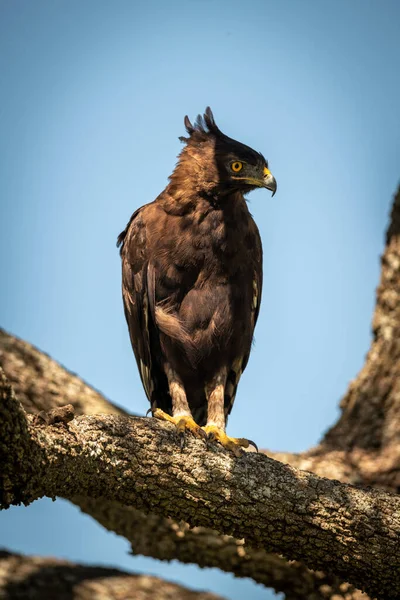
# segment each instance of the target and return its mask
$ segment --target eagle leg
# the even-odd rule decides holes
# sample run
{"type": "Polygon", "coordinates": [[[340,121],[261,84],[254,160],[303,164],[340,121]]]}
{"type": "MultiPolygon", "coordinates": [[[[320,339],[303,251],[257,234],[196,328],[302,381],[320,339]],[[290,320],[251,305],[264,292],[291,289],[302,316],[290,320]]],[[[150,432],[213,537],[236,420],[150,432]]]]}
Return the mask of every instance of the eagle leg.
{"type": "Polygon", "coordinates": [[[217,441],[225,448],[233,452],[235,456],[240,457],[242,453],[242,448],[248,448],[251,444],[258,450],[256,444],[250,440],[243,438],[235,438],[227,436],[225,432],[225,413],[224,400],[227,371],[223,370],[214,377],[212,381],[206,385],[205,390],[208,403],[208,411],[207,424],[203,427],[203,431],[207,434],[208,439],[217,441]]]}
{"type": "Polygon", "coordinates": [[[207,438],[207,435],[200,426],[196,424],[193,418],[187,401],[186,394],[183,384],[176,372],[166,363],[165,370],[168,380],[170,393],[172,401],[172,417],[158,408],[152,413],[154,417],[173,423],[176,427],[180,440],[180,446],[182,451],[185,445],[185,435],[188,430],[197,438],[207,438]]]}

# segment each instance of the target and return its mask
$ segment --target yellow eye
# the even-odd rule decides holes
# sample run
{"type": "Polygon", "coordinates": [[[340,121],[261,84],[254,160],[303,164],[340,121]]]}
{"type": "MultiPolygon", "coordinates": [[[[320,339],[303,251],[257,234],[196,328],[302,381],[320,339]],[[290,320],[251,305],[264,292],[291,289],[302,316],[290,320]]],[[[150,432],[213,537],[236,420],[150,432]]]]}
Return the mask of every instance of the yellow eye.
{"type": "Polygon", "coordinates": [[[243,167],[243,163],[239,161],[236,161],[232,163],[231,166],[232,171],[236,172],[236,173],[240,171],[243,167]]]}

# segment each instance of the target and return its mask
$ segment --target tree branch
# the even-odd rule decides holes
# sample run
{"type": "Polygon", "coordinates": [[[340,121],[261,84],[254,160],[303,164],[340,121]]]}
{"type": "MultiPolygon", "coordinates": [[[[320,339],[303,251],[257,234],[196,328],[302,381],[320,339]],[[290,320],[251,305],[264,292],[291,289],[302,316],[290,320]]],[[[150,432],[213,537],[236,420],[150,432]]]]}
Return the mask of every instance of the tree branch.
{"type": "MultiPolygon", "coordinates": [[[[263,550],[254,550],[240,540],[236,540],[228,536],[220,536],[216,531],[199,527],[191,529],[184,523],[178,523],[158,515],[147,515],[140,511],[102,498],[98,499],[80,497],[70,498],[84,511],[100,522],[106,528],[126,537],[131,543],[133,553],[146,555],[165,560],[177,559],[187,563],[196,563],[202,566],[216,567],[241,577],[250,577],[255,581],[285,593],[287,600],[303,598],[319,600],[346,598],[346,600],[362,598],[368,600],[366,596],[334,576],[312,571],[300,563],[287,561],[263,550]]],[[[0,361],[26,409],[31,412],[48,411],[69,402],[74,405],[76,413],[94,412],[123,413],[121,409],[110,403],[95,390],[86,384],[77,376],[67,371],[55,361],[29,344],[0,330],[0,361]]],[[[358,481],[359,476],[352,461],[341,452],[328,452],[326,457],[317,448],[304,455],[297,455],[280,453],[270,454],[285,462],[293,462],[299,469],[314,470],[319,474],[345,481],[358,481]]]]}
{"type": "Polygon", "coordinates": [[[24,597],[33,600],[92,600],[94,598],[106,598],[110,600],[167,600],[173,598],[177,600],[223,600],[223,598],[211,593],[191,591],[183,587],[152,576],[131,574],[115,569],[74,564],[63,560],[33,556],[25,556],[0,550],[0,597],[4,600],[19,600],[24,597]]]}
{"type": "MultiPolygon", "coordinates": [[[[348,391],[341,402],[342,415],[338,422],[327,433],[323,441],[325,448],[343,449],[347,452],[366,450],[377,455],[385,451],[386,459],[381,463],[387,476],[381,477],[382,485],[390,484],[393,490],[400,491],[400,308],[400,186],[394,198],[390,224],[386,238],[386,246],[382,261],[381,279],[377,292],[377,301],[373,319],[373,340],[364,366],[357,377],[351,384],[348,391]],[[393,471],[389,477],[389,469],[393,471]]],[[[379,468],[372,478],[379,478],[379,468]]]]}
{"type": "Polygon", "coordinates": [[[285,595],[286,600],[328,600],[333,597],[337,600],[368,600],[367,595],[362,593],[350,584],[344,583],[336,576],[328,575],[320,571],[312,571],[298,561],[286,561],[283,557],[267,552],[262,549],[252,549],[243,539],[239,540],[227,535],[219,535],[216,531],[202,527],[190,527],[187,523],[179,522],[154,514],[146,514],[139,510],[110,501],[79,497],[72,500],[105,527],[123,536],[132,543],[132,554],[148,556],[167,561],[176,559],[184,563],[195,563],[202,567],[214,567],[233,574],[238,577],[248,577],[285,595]]]}
{"type": "Polygon", "coordinates": [[[21,409],[7,385],[2,382],[3,410],[0,414],[0,428],[6,432],[0,452],[0,460],[10,477],[6,488],[0,488],[0,505],[6,507],[12,503],[28,503],[42,496],[71,498],[79,494],[93,498],[103,497],[130,506],[188,522],[192,526],[211,527],[225,534],[245,539],[250,546],[282,554],[290,559],[302,560],[311,568],[331,572],[373,595],[390,598],[400,595],[400,557],[398,551],[400,539],[400,500],[393,495],[376,490],[364,490],[300,471],[264,456],[248,453],[237,460],[215,444],[206,451],[202,441],[189,438],[185,454],[179,453],[174,426],[153,419],[131,418],[113,415],[79,417],[67,424],[33,425],[33,417],[28,415],[26,428],[16,437],[9,428],[2,429],[9,420],[8,415],[20,415],[21,409]],[[15,456],[19,456],[17,472],[12,477],[15,456]]]}
{"type": "MultiPolygon", "coordinates": [[[[346,596],[346,600],[359,599],[359,593],[336,577],[313,572],[301,564],[287,561],[261,549],[253,550],[241,540],[237,540],[227,535],[221,536],[215,530],[199,527],[191,528],[185,523],[153,514],[146,514],[142,511],[103,498],[95,499],[78,496],[69,499],[108,529],[124,536],[131,544],[133,553],[165,560],[177,559],[185,563],[195,563],[205,567],[215,567],[240,577],[250,577],[255,581],[285,593],[287,600],[303,598],[310,600],[327,600],[334,594],[338,599],[346,596]]],[[[0,361],[26,411],[36,414],[62,406],[67,402],[73,405],[77,414],[104,412],[118,414],[125,414],[120,408],[107,401],[104,397],[74,374],[69,372],[47,355],[26,342],[8,334],[0,328],[0,361]]],[[[328,476],[337,478],[342,464],[330,457],[325,466],[329,469],[328,476]]],[[[288,463],[288,457],[297,459],[297,455],[283,455],[283,460],[288,463]]]]}

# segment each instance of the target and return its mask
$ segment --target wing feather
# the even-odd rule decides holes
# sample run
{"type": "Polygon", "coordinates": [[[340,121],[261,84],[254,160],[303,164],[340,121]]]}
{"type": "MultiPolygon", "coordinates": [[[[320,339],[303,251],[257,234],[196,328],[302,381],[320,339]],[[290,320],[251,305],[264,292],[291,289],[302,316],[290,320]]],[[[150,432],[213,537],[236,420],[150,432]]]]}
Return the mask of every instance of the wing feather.
{"type": "MultiPolygon", "coordinates": [[[[253,221],[255,227],[254,234],[254,242],[255,240],[253,259],[253,276],[252,287],[253,291],[251,309],[252,334],[253,333],[258,319],[261,301],[263,280],[262,259],[262,244],[258,229],[253,221]]],[[[249,347],[245,355],[237,358],[233,363],[228,373],[225,389],[224,410],[226,420],[232,409],[240,378],[246,367],[249,359],[251,347],[249,347]]]]}
{"type": "Polygon", "coordinates": [[[148,217],[147,212],[151,205],[147,205],[134,212],[125,230],[119,235],[117,244],[121,246],[120,252],[122,260],[122,291],[125,315],[128,326],[132,347],[134,352],[142,383],[153,410],[158,407],[167,412],[171,411],[171,400],[168,389],[167,379],[162,366],[162,358],[158,328],[156,324],[155,309],[155,275],[154,268],[151,262],[151,250],[147,237],[147,230],[146,225],[148,217]]]}

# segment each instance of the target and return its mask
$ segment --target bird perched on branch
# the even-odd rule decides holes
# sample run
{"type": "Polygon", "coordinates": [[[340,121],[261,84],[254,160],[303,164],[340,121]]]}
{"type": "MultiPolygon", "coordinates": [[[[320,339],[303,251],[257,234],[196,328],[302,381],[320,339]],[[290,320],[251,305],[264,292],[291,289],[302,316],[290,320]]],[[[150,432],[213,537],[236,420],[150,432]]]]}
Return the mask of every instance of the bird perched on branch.
{"type": "Polygon", "coordinates": [[[275,193],[276,183],[263,156],[249,147],[226,136],[216,125],[211,109],[207,108],[203,116],[199,116],[193,126],[186,115],[184,122],[188,136],[180,138],[185,144],[166,188],[154,201],[138,209],[118,238],[122,262],[122,288],[124,308],[132,345],[144,387],[154,416],[175,423],[183,446],[186,432],[216,440],[237,455],[252,442],[246,439],[228,437],[225,432],[227,418],[233,406],[238,382],[248,362],[254,330],[260,307],[262,284],[262,248],[258,229],[249,212],[244,195],[255,188],[264,187],[275,193]]]}

